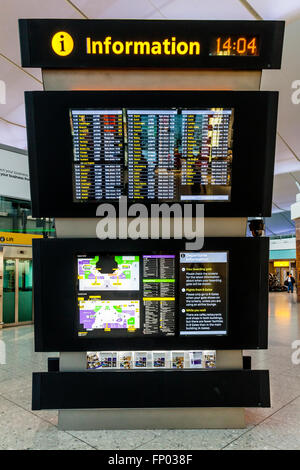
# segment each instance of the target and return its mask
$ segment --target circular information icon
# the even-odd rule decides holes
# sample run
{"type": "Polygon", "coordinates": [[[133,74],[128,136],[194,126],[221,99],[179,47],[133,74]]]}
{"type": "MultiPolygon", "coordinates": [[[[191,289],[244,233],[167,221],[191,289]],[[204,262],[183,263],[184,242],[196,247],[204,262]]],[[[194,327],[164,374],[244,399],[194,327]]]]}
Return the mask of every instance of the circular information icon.
{"type": "Polygon", "coordinates": [[[69,33],[62,31],[60,31],[55,34],[52,38],[52,42],[51,43],[53,51],[58,55],[62,56],[66,56],[70,54],[72,51],[74,46],[74,42],[73,39],[69,33]]]}

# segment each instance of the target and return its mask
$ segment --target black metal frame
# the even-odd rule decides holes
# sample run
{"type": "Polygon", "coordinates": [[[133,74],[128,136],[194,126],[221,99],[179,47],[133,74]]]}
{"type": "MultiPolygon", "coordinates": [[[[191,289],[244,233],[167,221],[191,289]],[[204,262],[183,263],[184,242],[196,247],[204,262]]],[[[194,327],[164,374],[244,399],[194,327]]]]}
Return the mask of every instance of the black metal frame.
{"type": "Polygon", "coordinates": [[[284,21],[246,21],[152,20],[89,20],[51,19],[20,19],[19,25],[22,67],[63,68],[111,68],[115,67],[128,68],[132,67],[187,68],[220,68],[246,70],[279,69],[281,62],[284,28],[284,21]],[[162,41],[167,38],[176,37],[178,41],[197,41],[201,43],[201,50],[200,55],[118,55],[112,54],[90,55],[86,53],[86,37],[90,37],[94,40],[104,40],[106,36],[110,36],[113,40],[126,41],[162,41]],[[258,56],[216,56],[210,55],[210,44],[213,37],[226,35],[259,36],[260,52],[258,56]],[[62,56],[55,54],[51,47],[51,40],[54,34],[60,31],[68,32],[74,40],[74,48],[70,55],[62,56]]]}
{"type": "Polygon", "coordinates": [[[153,371],[155,370],[140,371],[80,372],[59,372],[33,373],[33,387],[32,410],[51,409],[137,408],[192,407],[270,407],[270,396],[269,371],[265,370],[219,370],[197,371],[189,369],[185,370],[153,371]]]}
{"type": "MultiPolygon", "coordinates": [[[[172,108],[223,107],[234,108],[234,124],[231,201],[227,202],[213,202],[205,203],[205,217],[226,217],[271,216],[276,131],[278,92],[188,91],[132,91],[110,92],[93,91],[57,92],[26,92],[25,94],[32,208],[33,217],[95,217],[98,205],[102,202],[112,203],[118,214],[118,201],[103,200],[98,202],[73,202],[73,176],[72,172],[73,148],[69,112],[70,108],[126,108],[145,107],[172,108]]],[[[178,202],[182,206],[190,203],[195,208],[196,202],[178,202]]],[[[152,202],[137,200],[144,203],[150,210],[152,202]]],[[[129,205],[135,200],[128,200],[129,205]]]]}
{"type": "Polygon", "coordinates": [[[78,337],[78,313],[76,291],[77,272],[74,261],[76,254],[110,252],[126,253],[142,253],[154,251],[169,252],[185,251],[185,240],[112,240],[86,239],[55,239],[33,240],[33,257],[35,324],[35,351],[48,351],[152,350],[207,349],[266,349],[268,342],[268,260],[269,238],[205,238],[203,250],[212,251],[229,251],[228,278],[228,333],[224,336],[179,336],[178,333],[174,336],[154,337],[150,336],[93,338],[78,337]]]}

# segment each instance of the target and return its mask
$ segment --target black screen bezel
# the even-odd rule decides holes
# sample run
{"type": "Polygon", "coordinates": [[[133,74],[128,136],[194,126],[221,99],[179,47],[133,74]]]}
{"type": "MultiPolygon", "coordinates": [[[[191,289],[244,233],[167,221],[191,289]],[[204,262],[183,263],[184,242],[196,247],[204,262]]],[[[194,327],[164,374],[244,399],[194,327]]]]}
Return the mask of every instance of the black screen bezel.
{"type": "MultiPolygon", "coordinates": [[[[33,217],[95,217],[98,203],[73,202],[73,179],[72,175],[73,145],[70,125],[69,108],[117,108],[140,107],[142,102],[144,107],[174,108],[219,107],[234,108],[234,126],[231,199],[229,202],[213,202],[205,203],[205,217],[271,216],[276,131],[278,92],[198,91],[121,91],[117,92],[105,91],[81,91],[59,92],[25,92],[29,161],[32,207],[33,217]]],[[[103,199],[103,203],[112,203],[118,214],[118,202],[103,199]]],[[[142,201],[147,207],[151,207],[151,202],[142,201]]],[[[182,207],[186,202],[178,202],[182,207]]]]}
{"type": "MultiPolygon", "coordinates": [[[[268,260],[269,238],[237,238],[205,238],[203,251],[229,251],[228,278],[236,280],[228,284],[228,320],[226,336],[169,337],[101,338],[94,339],[80,338],[76,335],[77,327],[76,285],[74,281],[75,269],[74,256],[78,253],[115,251],[116,240],[84,239],[38,239],[33,241],[33,255],[35,319],[35,351],[73,351],[128,350],[233,349],[248,349],[267,348],[268,280],[268,260]]],[[[185,240],[118,240],[118,253],[154,251],[172,252],[185,251],[185,240]]]]}

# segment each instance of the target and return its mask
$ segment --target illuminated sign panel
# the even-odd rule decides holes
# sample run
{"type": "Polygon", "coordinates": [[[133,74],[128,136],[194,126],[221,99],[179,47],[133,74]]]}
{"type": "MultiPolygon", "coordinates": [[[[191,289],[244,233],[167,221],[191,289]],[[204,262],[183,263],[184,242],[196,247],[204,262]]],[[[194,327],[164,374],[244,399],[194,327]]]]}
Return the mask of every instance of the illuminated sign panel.
{"type": "Polygon", "coordinates": [[[73,20],[23,19],[19,21],[22,67],[62,68],[148,67],[195,68],[220,68],[261,70],[265,69],[280,68],[284,27],[284,21],[210,21],[162,20],[73,20]]]}
{"type": "Polygon", "coordinates": [[[274,261],[274,267],[289,267],[289,261],[274,261]]]}
{"type": "Polygon", "coordinates": [[[211,44],[210,51],[211,55],[220,56],[259,56],[259,37],[251,35],[246,37],[236,35],[232,36],[225,35],[214,38],[211,44]]]}
{"type": "Polygon", "coordinates": [[[88,109],[71,109],[70,113],[73,142],[73,202],[97,202],[105,199],[117,200],[125,194],[130,200],[161,201],[182,201],[229,202],[231,197],[231,186],[234,110],[221,108],[195,109],[173,108],[171,109],[88,109]]]}
{"type": "Polygon", "coordinates": [[[18,233],[4,232],[0,232],[0,245],[32,245],[32,239],[41,238],[44,236],[40,235],[30,234],[18,233]]]}
{"type": "Polygon", "coordinates": [[[199,251],[185,251],[186,239],[127,240],[101,240],[94,238],[69,238],[33,240],[33,258],[35,262],[35,324],[44,328],[36,328],[35,348],[40,351],[145,351],[213,349],[248,349],[265,348],[267,344],[268,278],[268,238],[205,237],[203,248],[199,251]],[[244,270],[247,265],[247,286],[243,276],[238,275],[244,270]],[[64,306],[60,310],[57,305],[64,306]]]}
{"type": "Polygon", "coordinates": [[[107,36],[104,41],[94,41],[89,36],[86,40],[86,50],[87,54],[113,54],[120,55],[118,54],[135,55],[177,55],[175,54],[183,55],[187,54],[192,55],[200,55],[201,44],[197,41],[188,41],[190,42],[183,41],[177,42],[176,36],[169,39],[165,39],[162,41],[113,41],[111,37],[107,36]]]}

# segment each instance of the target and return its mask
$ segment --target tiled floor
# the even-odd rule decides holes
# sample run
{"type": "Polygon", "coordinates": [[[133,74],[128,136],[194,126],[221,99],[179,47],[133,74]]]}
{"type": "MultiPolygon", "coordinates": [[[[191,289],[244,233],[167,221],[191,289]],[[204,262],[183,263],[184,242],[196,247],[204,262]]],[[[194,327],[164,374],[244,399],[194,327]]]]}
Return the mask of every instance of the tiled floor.
{"type": "Polygon", "coordinates": [[[111,450],[128,449],[166,450],[171,449],[191,450],[202,449],[300,449],[300,365],[293,365],[291,358],[293,351],[291,344],[294,340],[300,339],[300,304],[296,304],[296,294],[276,293],[270,295],[270,316],[269,337],[270,349],[266,351],[247,351],[252,357],[252,367],[259,369],[269,368],[271,376],[272,409],[246,409],[247,428],[242,430],[173,430],[139,431],[59,431],[57,427],[57,411],[31,411],[31,371],[46,370],[48,354],[33,353],[33,328],[29,326],[0,330],[0,339],[5,341],[7,353],[7,364],[0,366],[0,449],[107,449],[111,450]]]}

